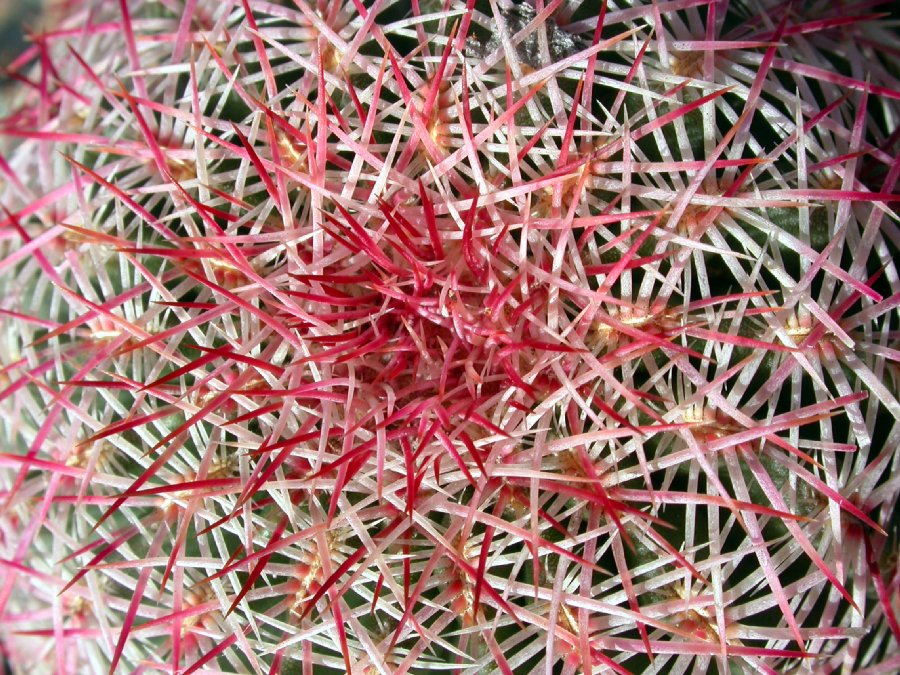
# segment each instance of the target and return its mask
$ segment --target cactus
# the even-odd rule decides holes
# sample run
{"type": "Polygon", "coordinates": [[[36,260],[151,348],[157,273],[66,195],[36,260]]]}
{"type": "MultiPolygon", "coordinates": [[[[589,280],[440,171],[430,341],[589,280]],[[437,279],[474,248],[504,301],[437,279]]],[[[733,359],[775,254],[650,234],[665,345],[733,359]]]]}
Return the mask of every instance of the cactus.
{"type": "Polygon", "coordinates": [[[900,77],[896,29],[868,3],[680,0],[480,1],[69,0],[8,69],[16,92],[0,130],[0,638],[15,673],[643,673],[881,673],[900,668],[898,540],[898,245],[900,77]]]}

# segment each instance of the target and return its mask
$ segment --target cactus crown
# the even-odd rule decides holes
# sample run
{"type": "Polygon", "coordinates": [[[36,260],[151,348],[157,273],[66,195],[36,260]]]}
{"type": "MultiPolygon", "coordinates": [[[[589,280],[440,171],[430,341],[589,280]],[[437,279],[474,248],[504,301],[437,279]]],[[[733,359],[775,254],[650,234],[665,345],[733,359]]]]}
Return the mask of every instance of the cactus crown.
{"type": "Polygon", "coordinates": [[[432,1],[70,0],[58,25],[38,35],[8,70],[18,81],[18,103],[0,125],[0,633],[13,666],[21,672],[502,672],[876,672],[899,662],[897,608],[898,316],[897,121],[900,117],[896,32],[867,2],[432,1]]]}

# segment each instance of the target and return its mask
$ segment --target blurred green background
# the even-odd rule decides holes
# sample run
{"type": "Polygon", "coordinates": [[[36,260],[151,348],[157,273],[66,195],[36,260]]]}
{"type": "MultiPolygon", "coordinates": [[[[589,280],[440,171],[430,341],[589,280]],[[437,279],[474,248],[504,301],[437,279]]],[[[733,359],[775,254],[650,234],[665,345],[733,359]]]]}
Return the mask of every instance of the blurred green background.
{"type": "Polygon", "coordinates": [[[8,110],[10,81],[6,74],[7,68],[14,58],[19,55],[28,44],[26,33],[23,27],[30,28],[36,28],[41,20],[42,8],[45,4],[49,4],[48,0],[0,0],[0,116],[8,110]]]}

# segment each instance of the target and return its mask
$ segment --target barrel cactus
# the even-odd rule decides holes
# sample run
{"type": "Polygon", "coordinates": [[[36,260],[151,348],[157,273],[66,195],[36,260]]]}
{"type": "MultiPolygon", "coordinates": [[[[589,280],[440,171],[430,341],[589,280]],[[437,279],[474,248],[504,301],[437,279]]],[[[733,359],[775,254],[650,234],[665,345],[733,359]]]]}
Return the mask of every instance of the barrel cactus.
{"type": "Polygon", "coordinates": [[[752,0],[366,0],[66,0],[5,71],[15,84],[0,134],[0,638],[15,673],[756,673],[881,673],[900,669],[897,501],[900,469],[898,216],[900,77],[896,29],[867,2],[752,0]]]}

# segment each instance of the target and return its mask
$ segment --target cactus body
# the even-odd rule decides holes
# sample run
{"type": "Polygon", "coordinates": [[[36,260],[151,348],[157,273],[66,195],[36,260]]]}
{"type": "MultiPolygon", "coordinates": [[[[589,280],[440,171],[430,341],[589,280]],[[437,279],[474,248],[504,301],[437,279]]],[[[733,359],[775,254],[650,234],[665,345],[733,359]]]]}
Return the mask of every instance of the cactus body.
{"type": "Polygon", "coordinates": [[[900,445],[897,186],[900,103],[896,33],[867,3],[676,0],[597,2],[142,0],[73,0],[10,68],[18,93],[0,130],[0,637],[15,673],[406,673],[750,673],[887,672],[900,666],[896,510],[900,445]]]}

